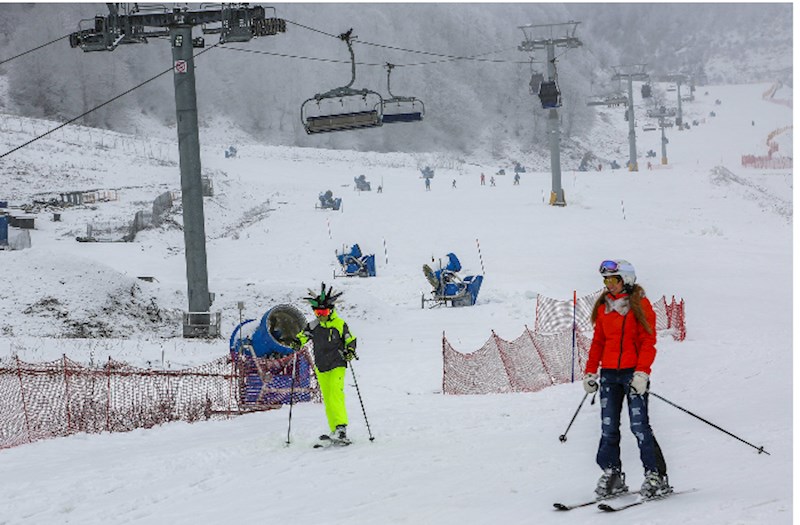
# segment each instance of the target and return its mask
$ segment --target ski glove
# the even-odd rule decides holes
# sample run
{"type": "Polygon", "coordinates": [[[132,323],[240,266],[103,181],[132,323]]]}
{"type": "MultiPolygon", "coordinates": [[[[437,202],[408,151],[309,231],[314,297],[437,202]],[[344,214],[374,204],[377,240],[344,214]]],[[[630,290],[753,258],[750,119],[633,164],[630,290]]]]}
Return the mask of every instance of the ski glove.
{"type": "Polygon", "coordinates": [[[342,355],[343,355],[344,359],[348,362],[352,361],[354,359],[358,359],[355,349],[351,347],[345,347],[345,348],[342,355]]]}
{"type": "Polygon", "coordinates": [[[598,378],[597,374],[593,373],[587,373],[583,380],[583,387],[587,394],[593,393],[598,390],[598,378]]]}
{"type": "Polygon", "coordinates": [[[639,371],[634,372],[632,380],[630,384],[630,388],[631,394],[639,395],[643,395],[648,391],[649,387],[649,376],[646,372],[639,371]]]}

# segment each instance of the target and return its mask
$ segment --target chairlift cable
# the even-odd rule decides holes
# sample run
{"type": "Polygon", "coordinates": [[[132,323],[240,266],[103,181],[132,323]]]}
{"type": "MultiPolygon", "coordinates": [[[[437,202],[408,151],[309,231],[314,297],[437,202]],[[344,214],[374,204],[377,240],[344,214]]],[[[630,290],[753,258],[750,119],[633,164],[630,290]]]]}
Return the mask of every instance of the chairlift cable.
{"type": "MultiPolygon", "coordinates": [[[[325,58],[304,56],[300,55],[294,55],[249,49],[238,48],[226,45],[219,48],[221,49],[228,50],[273,56],[283,58],[335,63],[340,64],[344,63],[351,64],[350,60],[331,59],[325,58]]],[[[356,62],[357,65],[362,66],[371,66],[380,67],[384,66],[384,63],[376,63],[356,62]]]]}
{"type": "MultiPolygon", "coordinates": [[[[144,81],[139,84],[112,98],[63,123],[4,153],[0,155],[0,160],[11,154],[59,130],[93,112],[109,104],[138,89],[164,75],[174,70],[174,66],[170,66],[169,68],[144,81]]],[[[193,56],[195,58],[212,49],[219,45],[218,43],[204,49],[193,56]]]]}
{"type": "MultiPolygon", "coordinates": [[[[517,61],[499,60],[493,60],[487,59],[481,60],[473,57],[477,57],[489,54],[493,54],[517,49],[515,48],[506,48],[494,51],[485,52],[471,57],[448,55],[440,53],[425,51],[415,50],[377,43],[362,41],[354,41],[354,43],[410,53],[427,55],[450,59],[451,60],[471,60],[506,63],[522,63],[517,61]]],[[[286,22],[311,31],[317,32],[330,37],[340,39],[342,35],[336,35],[295,22],[287,19],[286,22]]]]}
{"type": "Polygon", "coordinates": [[[14,56],[1,61],[0,62],[0,66],[15,59],[23,56],[32,52],[40,49],[52,44],[69,37],[70,35],[69,33],[58,38],[46,43],[14,56]]]}
{"type": "MultiPolygon", "coordinates": [[[[299,55],[295,55],[258,50],[233,47],[227,44],[219,47],[220,49],[279,57],[284,58],[332,63],[336,64],[351,63],[351,61],[299,55]]],[[[502,60],[485,60],[478,58],[484,55],[493,53],[495,52],[489,52],[476,55],[459,57],[447,58],[440,60],[436,60],[425,62],[402,64],[394,64],[397,68],[404,67],[412,67],[430,65],[456,61],[461,60],[482,61],[496,63],[521,64],[527,64],[530,62],[502,60]]],[[[362,62],[356,62],[357,66],[378,67],[385,67],[385,62],[378,63],[362,62]]]]}

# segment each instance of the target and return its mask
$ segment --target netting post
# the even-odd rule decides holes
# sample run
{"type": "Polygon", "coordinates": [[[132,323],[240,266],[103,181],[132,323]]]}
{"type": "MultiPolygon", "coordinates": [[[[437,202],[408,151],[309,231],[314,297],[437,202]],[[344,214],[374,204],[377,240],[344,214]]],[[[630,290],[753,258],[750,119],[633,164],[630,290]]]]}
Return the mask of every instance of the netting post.
{"type": "Polygon", "coordinates": [[[508,362],[508,358],[500,343],[500,339],[492,329],[492,339],[493,339],[502,364],[508,380],[508,384],[509,384],[513,392],[519,392],[520,390],[519,385],[516,383],[510,370],[512,368],[511,363],[508,362]]]}
{"type": "Polygon", "coordinates": [[[64,369],[65,393],[65,409],[67,421],[67,434],[69,434],[71,429],[71,420],[69,408],[69,389],[68,384],[67,359],[65,354],[62,354],[62,362],[64,369]]]}
{"type": "Polygon", "coordinates": [[[34,441],[32,440],[30,428],[29,418],[26,401],[25,400],[24,386],[22,378],[21,368],[19,356],[16,356],[18,378],[20,383],[20,391],[21,399],[23,407],[23,411],[25,418],[26,429],[28,434],[29,443],[34,441]]]}
{"type": "Polygon", "coordinates": [[[110,416],[111,394],[111,358],[109,354],[107,365],[107,386],[106,403],[107,407],[106,414],[106,431],[110,431],[110,416]]]}
{"type": "Polygon", "coordinates": [[[233,394],[236,383],[237,378],[236,363],[236,359],[235,354],[231,353],[231,373],[230,377],[229,398],[228,412],[225,419],[229,419],[232,411],[232,404],[233,394]]]}
{"type": "Polygon", "coordinates": [[[525,329],[528,334],[530,338],[535,351],[536,351],[545,370],[551,382],[551,386],[556,384],[555,378],[551,373],[541,352],[537,346],[535,340],[533,332],[530,331],[526,324],[525,329]]]}
{"type": "Polygon", "coordinates": [[[446,360],[446,355],[445,350],[446,340],[445,331],[443,331],[442,338],[442,355],[443,359],[442,360],[443,364],[442,385],[442,394],[445,394],[446,374],[447,369],[446,360]]]}
{"type": "Polygon", "coordinates": [[[576,341],[576,314],[577,294],[575,289],[573,292],[573,313],[572,336],[572,355],[571,378],[571,382],[574,382],[575,359],[576,341]]]}

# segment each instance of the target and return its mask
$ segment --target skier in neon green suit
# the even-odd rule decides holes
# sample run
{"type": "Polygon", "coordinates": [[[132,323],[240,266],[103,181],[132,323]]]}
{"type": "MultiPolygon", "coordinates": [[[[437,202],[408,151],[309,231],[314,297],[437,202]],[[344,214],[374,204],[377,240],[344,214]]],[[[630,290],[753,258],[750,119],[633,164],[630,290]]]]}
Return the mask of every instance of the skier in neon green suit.
{"type": "Polygon", "coordinates": [[[345,403],[344,382],[347,363],[356,357],[356,340],[346,322],[335,312],[335,302],[342,293],[334,294],[331,286],[326,290],[325,283],[322,283],[321,292],[317,295],[310,291],[307,298],[317,318],[306,325],[302,331],[296,336],[301,346],[312,340],[316,375],[322,395],[327,419],[331,434],[320,436],[320,440],[330,440],[338,444],[350,444],[346,431],[348,419],[345,403]]]}

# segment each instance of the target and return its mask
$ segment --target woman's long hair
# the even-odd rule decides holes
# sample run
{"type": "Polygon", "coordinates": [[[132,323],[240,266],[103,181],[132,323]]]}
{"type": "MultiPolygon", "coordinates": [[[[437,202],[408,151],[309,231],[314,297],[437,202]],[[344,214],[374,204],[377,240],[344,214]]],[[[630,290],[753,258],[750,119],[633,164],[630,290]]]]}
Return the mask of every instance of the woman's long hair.
{"type": "MultiPolygon", "coordinates": [[[[636,320],[645,330],[649,334],[653,334],[653,329],[646,319],[641,306],[641,298],[645,296],[645,291],[641,286],[634,284],[629,293],[629,304],[636,320]]],[[[605,290],[600,296],[595,303],[591,315],[591,321],[593,326],[595,326],[600,306],[604,303],[609,291],[605,290]]]]}

